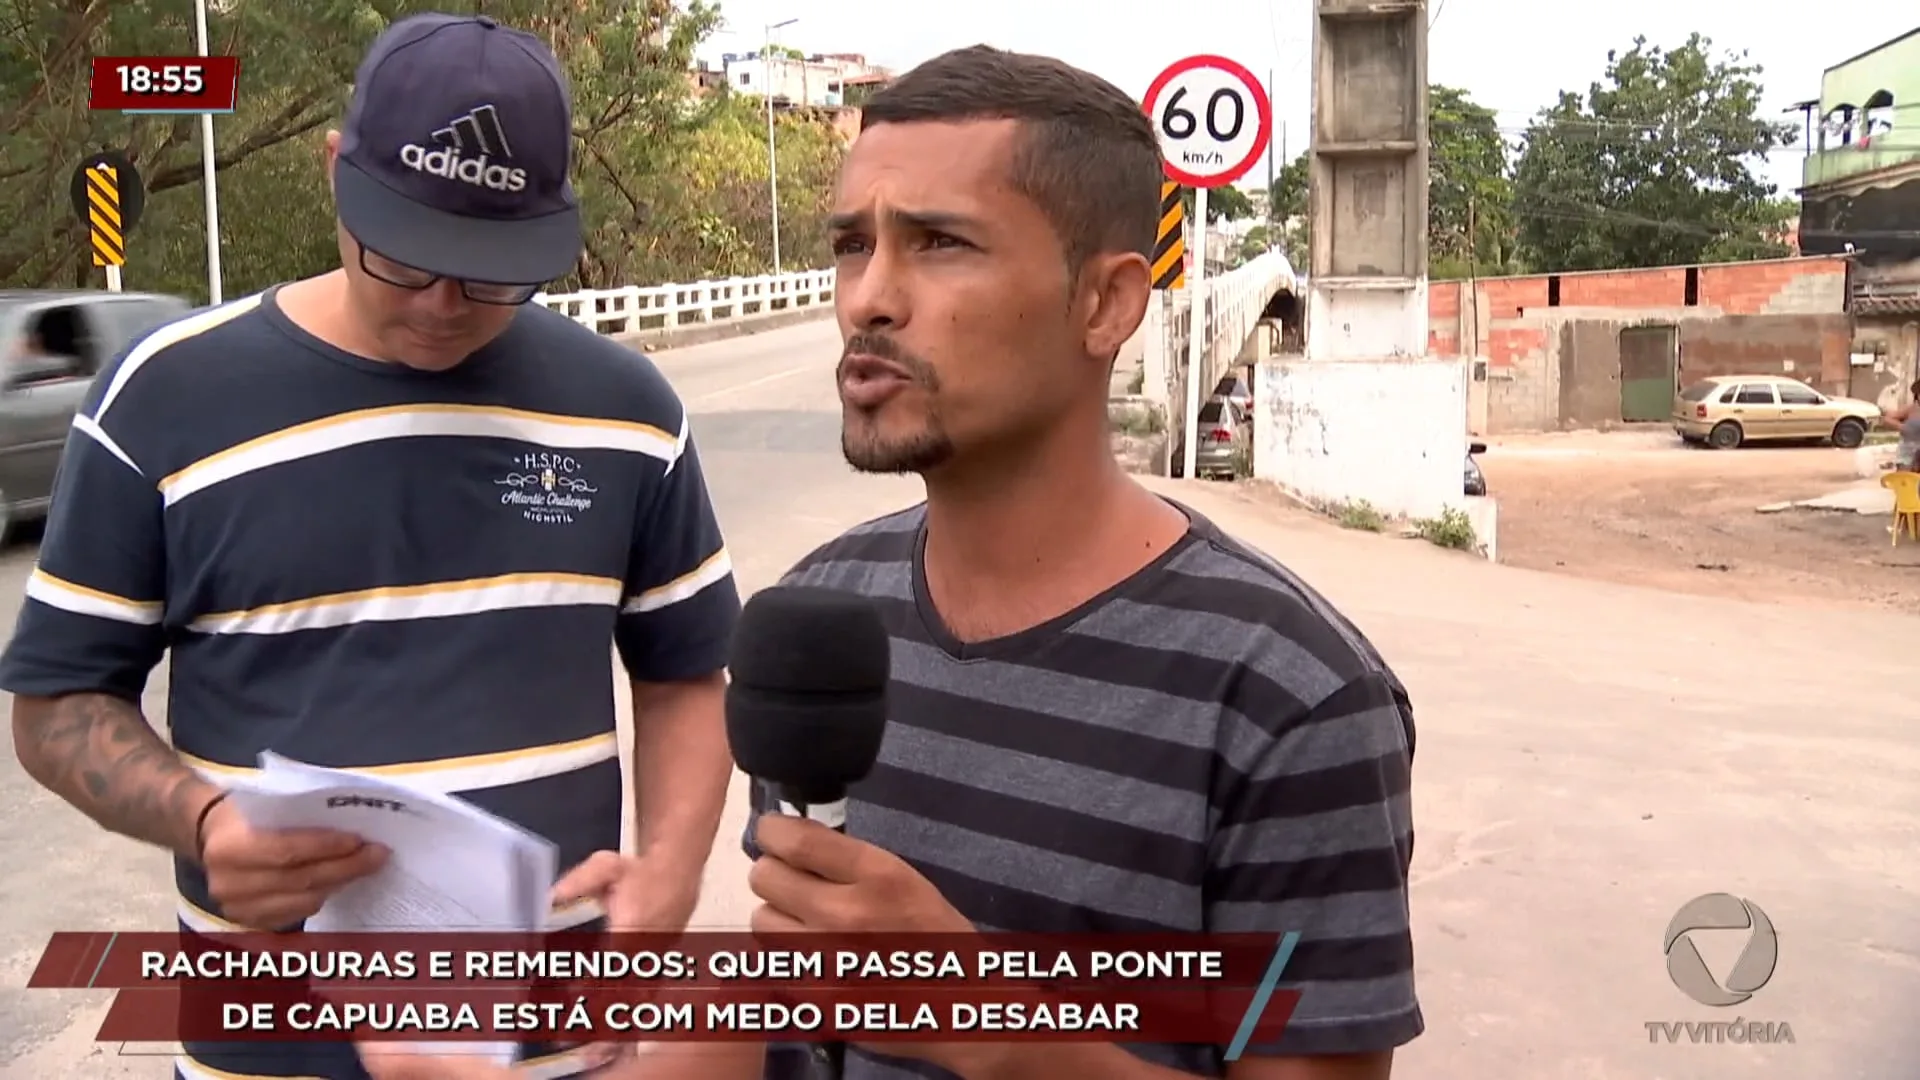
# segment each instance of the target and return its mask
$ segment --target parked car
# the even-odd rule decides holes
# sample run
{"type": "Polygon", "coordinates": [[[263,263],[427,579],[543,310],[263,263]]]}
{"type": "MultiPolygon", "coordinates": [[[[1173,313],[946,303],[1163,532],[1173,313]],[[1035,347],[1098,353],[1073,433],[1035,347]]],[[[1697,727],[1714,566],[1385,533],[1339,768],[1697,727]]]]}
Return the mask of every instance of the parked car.
{"type": "Polygon", "coordinates": [[[1236,372],[1224,376],[1213,389],[1211,396],[1223,398],[1235,404],[1250,421],[1253,409],[1253,395],[1249,379],[1244,373],[1236,372]]]}
{"type": "Polygon", "coordinates": [[[1465,461],[1464,480],[1464,494],[1468,496],[1487,496],[1487,487],[1483,472],[1478,465],[1475,457],[1486,452],[1486,443],[1475,441],[1470,443],[1465,461]]]}
{"type": "MultiPolygon", "coordinates": [[[[1214,396],[1203,402],[1198,414],[1201,439],[1196,452],[1196,474],[1202,478],[1236,479],[1248,460],[1251,450],[1251,415],[1226,397],[1214,396]]],[[[1175,432],[1170,473],[1178,478],[1184,471],[1185,432],[1175,432]]]]}
{"type": "Polygon", "coordinates": [[[191,311],[187,300],[155,294],[78,291],[0,291],[0,541],[20,522],[45,516],[70,424],[101,366],[146,331],[191,311]]]}
{"type": "Polygon", "coordinates": [[[1779,376],[1739,375],[1706,378],[1685,388],[1676,398],[1671,419],[1675,431],[1684,441],[1730,450],[1751,442],[1826,439],[1838,447],[1850,449],[1860,446],[1881,412],[1876,405],[1862,400],[1824,395],[1799,381],[1779,376]]]}

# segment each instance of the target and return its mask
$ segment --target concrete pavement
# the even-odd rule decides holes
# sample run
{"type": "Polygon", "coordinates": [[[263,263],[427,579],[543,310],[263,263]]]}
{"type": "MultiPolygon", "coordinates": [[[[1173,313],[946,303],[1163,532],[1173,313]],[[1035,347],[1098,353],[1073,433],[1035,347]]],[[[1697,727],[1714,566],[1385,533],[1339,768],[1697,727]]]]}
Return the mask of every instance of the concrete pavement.
{"type": "MultiPolygon", "coordinates": [[[[1645,590],[1491,564],[1415,542],[1347,531],[1276,504],[1245,486],[1156,484],[1300,572],[1361,626],[1407,682],[1418,713],[1413,890],[1416,960],[1429,1033],[1402,1053],[1396,1076],[1427,1080],[1505,1077],[1528,1080],[1721,1080],[1726,1077],[1885,1080],[1912,1075],[1911,1002],[1920,991],[1920,767],[1913,657],[1920,617],[1755,604],[1645,590]],[[1753,900],[1770,916],[1781,941],[1776,974],[1749,1002],[1721,1010],[1695,1005],[1669,983],[1661,948],[1668,921],[1694,895],[1724,891],[1753,900]],[[1730,1023],[1736,1019],[1790,1023],[1795,1045],[1649,1044],[1648,1022],[1730,1023]]],[[[1744,942],[1735,931],[1695,935],[1712,972],[1727,973],[1744,942]]]]}
{"type": "MultiPolygon", "coordinates": [[[[1901,1075],[1899,1026],[1920,986],[1920,845],[1913,660],[1920,618],[1758,606],[1657,593],[1491,565],[1412,542],[1342,531],[1279,506],[1246,487],[1159,481],[1155,484],[1296,568],[1353,616],[1403,674],[1419,709],[1414,916],[1427,1035],[1402,1054],[1397,1076],[1708,1080],[1728,1076],[1833,1080],[1901,1075]],[[1753,898],[1770,915],[1782,941],[1777,974],[1749,1003],[1722,1011],[1694,1005],[1667,981],[1660,941],[1669,918],[1687,898],[1715,890],[1753,898]],[[1649,1044],[1646,1023],[1736,1019],[1791,1023],[1795,1046],[1649,1044]]],[[[839,459],[831,371],[838,347],[832,323],[815,323],[661,354],[658,361],[689,403],[709,479],[746,589],[765,586],[795,559],[849,525],[917,499],[917,482],[854,476],[839,459]]],[[[14,825],[1,833],[0,1077],[150,1077],[166,1075],[157,1060],[114,1057],[89,1042],[105,996],[16,991],[52,929],[167,927],[172,904],[164,859],[102,833],[27,781],[10,754],[0,756],[0,797],[14,825]]],[[[751,908],[736,839],[745,811],[735,798],[710,867],[701,925],[737,925],[751,908]]],[[[10,625],[31,551],[0,556],[0,619],[10,625]]],[[[1738,943],[1707,941],[1701,947],[1714,971],[1726,971],[1738,943]]]]}

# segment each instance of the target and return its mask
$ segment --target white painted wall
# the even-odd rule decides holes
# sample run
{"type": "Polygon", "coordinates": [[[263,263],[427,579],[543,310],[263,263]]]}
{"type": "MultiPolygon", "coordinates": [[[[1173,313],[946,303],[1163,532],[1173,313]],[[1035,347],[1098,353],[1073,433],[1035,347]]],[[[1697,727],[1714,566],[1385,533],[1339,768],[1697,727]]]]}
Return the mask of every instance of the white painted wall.
{"type": "Polygon", "coordinates": [[[1307,300],[1307,349],[1310,357],[1317,360],[1367,359],[1424,355],[1428,338],[1428,282],[1422,277],[1413,288],[1368,288],[1348,280],[1332,285],[1309,284],[1307,300]]]}
{"type": "Polygon", "coordinates": [[[1412,358],[1359,360],[1291,359],[1260,364],[1255,378],[1254,475],[1279,484],[1307,499],[1337,504],[1363,499],[1384,514],[1414,518],[1436,517],[1447,507],[1467,510],[1462,478],[1467,444],[1468,363],[1453,359],[1412,358]]]}

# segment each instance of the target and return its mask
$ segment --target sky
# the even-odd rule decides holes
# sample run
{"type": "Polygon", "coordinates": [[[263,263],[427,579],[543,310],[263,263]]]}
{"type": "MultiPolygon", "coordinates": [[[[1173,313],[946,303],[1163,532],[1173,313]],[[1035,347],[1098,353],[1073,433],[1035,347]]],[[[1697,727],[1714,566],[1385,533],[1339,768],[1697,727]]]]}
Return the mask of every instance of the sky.
{"type": "MultiPolygon", "coordinates": [[[[759,48],[769,23],[798,20],[774,33],[776,42],[808,52],[864,52],[870,62],[902,70],[951,48],[980,43],[1055,56],[1096,73],[1138,97],[1163,67],[1184,56],[1209,52],[1230,57],[1270,80],[1276,110],[1274,152],[1297,156],[1307,141],[1313,0],[1208,0],[1204,3],[1147,3],[1142,0],[976,0],[907,14],[897,0],[721,0],[727,28],[701,51],[704,58],[759,48]]],[[[1609,49],[1625,50],[1642,34],[1653,44],[1677,46],[1697,30],[1722,50],[1741,50],[1762,67],[1766,109],[1777,113],[1818,94],[1823,70],[1920,25],[1920,10],[1908,0],[1836,0],[1845,17],[1823,22],[1792,6],[1773,7],[1750,0],[1612,0],[1606,3],[1548,3],[1541,0],[1429,0],[1429,80],[1464,89],[1478,102],[1495,110],[1512,137],[1563,89],[1582,91],[1603,74],[1609,49]]],[[[1761,175],[1787,195],[1798,185],[1803,152],[1797,145],[1772,154],[1761,175]]],[[[1264,181],[1265,169],[1257,166],[1246,182],[1264,181]]]]}

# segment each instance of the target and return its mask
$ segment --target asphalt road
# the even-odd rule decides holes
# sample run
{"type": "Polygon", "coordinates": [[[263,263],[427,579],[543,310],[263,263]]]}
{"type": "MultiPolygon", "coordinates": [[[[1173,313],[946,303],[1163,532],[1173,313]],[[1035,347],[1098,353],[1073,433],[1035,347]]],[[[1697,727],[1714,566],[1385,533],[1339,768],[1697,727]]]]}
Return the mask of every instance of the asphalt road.
{"type": "MultiPolygon", "coordinates": [[[[1914,615],[1755,605],[1496,566],[1413,542],[1344,531],[1296,512],[1251,485],[1153,482],[1293,567],[1359,622],[1409,685],[1419,715],[1413,903],[1418,976],[1429,1032],[1401,1054],[1395,1076],[1417,1080],[1494,1077],[1522,1080],[1896,1080],[1915,1076],[1912,1006],[1920,991],[1920,718],[1913,660],[1920,622],[1914,615]],[[1721,890],[1756,900],[1780,933],[1775,976],[1748,1002],[1721,1010],[1693,1004],[1669,982],[1661,948],[1668,921],[1691,896],[1721,890]],[[1701,1024],[1790,1023],[1793,1045],[1715,1043],[1701,1024]],[[1710,1041],[1696,1044],[1683,1026],[1650,1040],[1647,1024],[1691,1024],[1710,1041]]],[[[691,406],[714,494],[746,589],[761,587],[802,554],[850,525],[917,498],[917,483],[853,476],[840,461],[830,371],[837,352],[831,324],[821,323],[662,354],[660,362],[691,406]]],[[[164,1067],[90,1042],[106,996],[17,991],[51,929],[166,927],[172,902],[162,858],[106,835],[33,786],[0,754],[0,795],[10,826],[1,831],[0,1077],[163,1077],[164,1067]]],[[[736,799],[710,867],[701,925],[736,926],[749,910],[736,838],[744,815],[736,799]]],[[[0,557],[0,626],[9,625],[30,550],[0,557]]],[[[1727,972],[1742,940],[1724,931],[1699,942],[1712,972],[1727,972]]]]}

